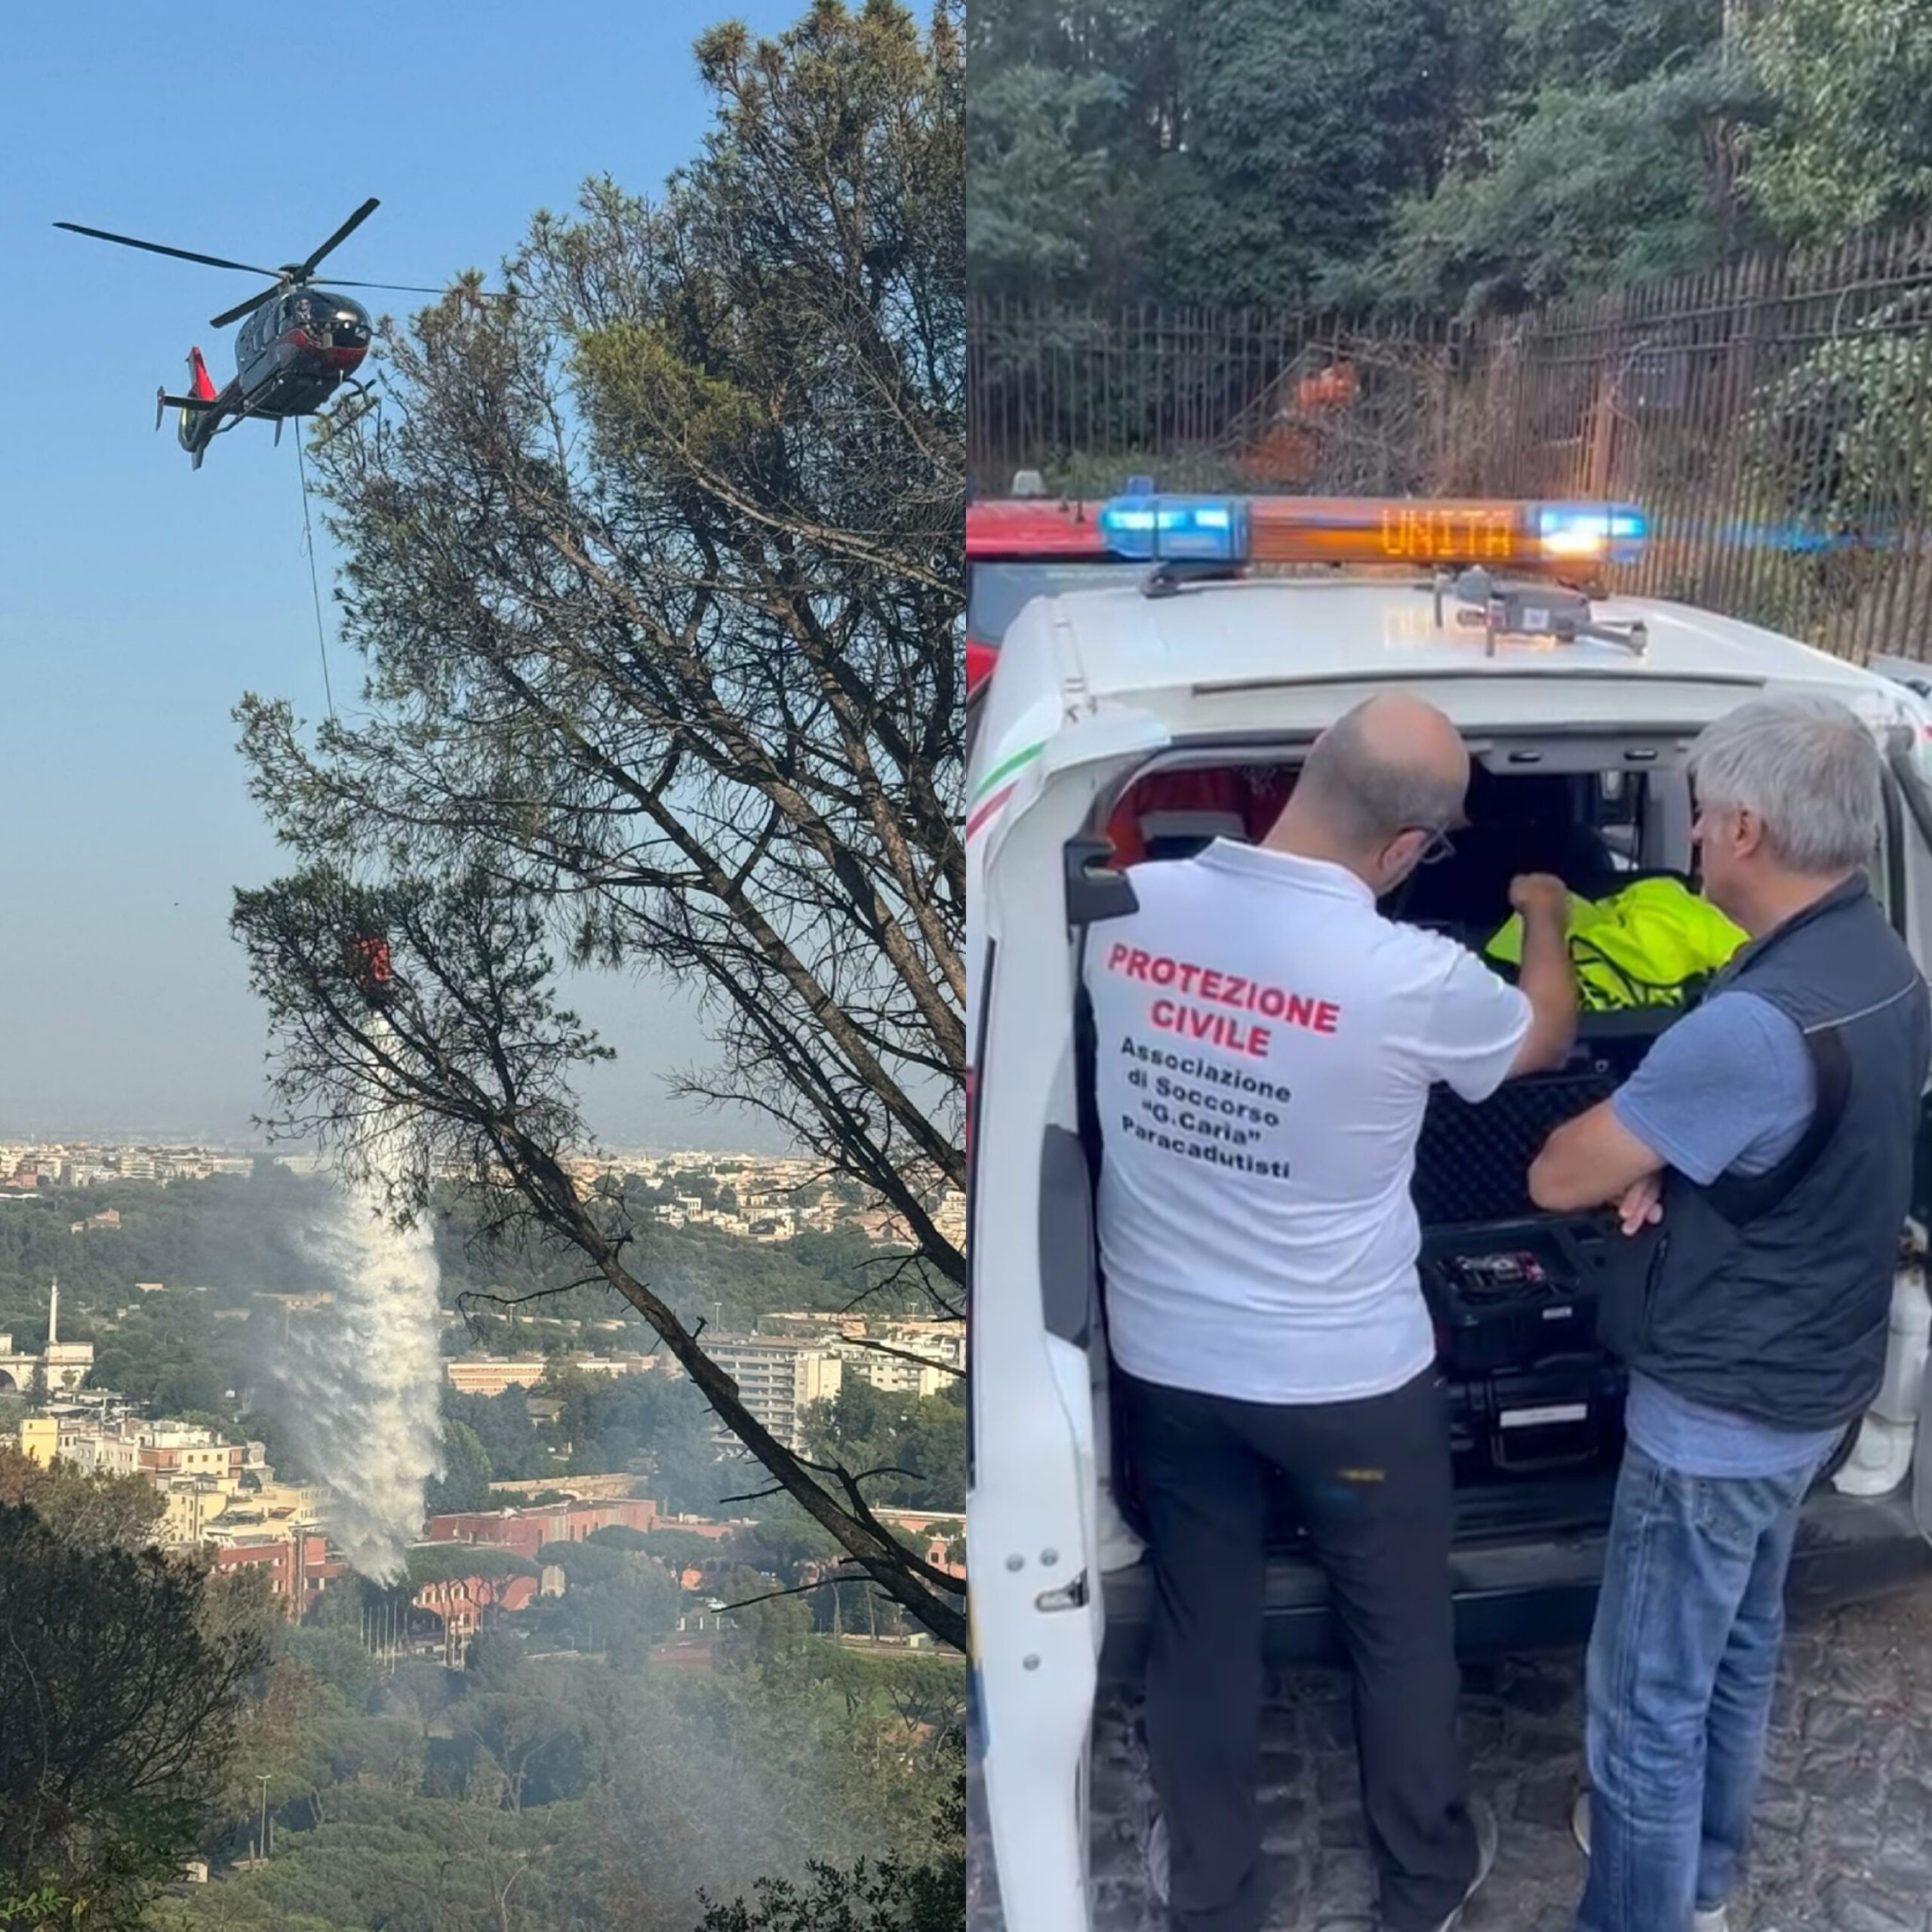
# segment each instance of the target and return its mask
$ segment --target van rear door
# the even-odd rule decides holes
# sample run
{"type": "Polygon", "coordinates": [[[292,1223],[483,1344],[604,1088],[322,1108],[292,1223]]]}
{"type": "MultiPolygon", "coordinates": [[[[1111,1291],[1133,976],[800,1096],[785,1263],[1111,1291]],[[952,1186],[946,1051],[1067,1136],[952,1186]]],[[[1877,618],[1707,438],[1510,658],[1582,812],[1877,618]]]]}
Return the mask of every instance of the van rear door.
{"type": "MultiPolygon", "coordinates": [[[[1922,972],[1932,964],[1932,721],[1918,720],[1891,734],[1888,759],[1904,809],[1903,882],[1906,890],[1906,937],[1922,972]]],[[[1912,1484],[1914,1518],[1921,1534],[1932,1541],[1932,1355],[1918,1364],[1919,1389],[1912,1484]]],[[[1921,1221],[1917,1234],[1922,1241],[1932,1223],[1932,1097],[1929,1097],[1921,1121],[1915,1213],[1921,1221]]],[[[1889,1364],[1881,1407],[1895,1398],[1908,1404],[1909,1379],[1889,1364]]],[[[1901,1288],[1923,1299],[1926,1288],[1922,1257],[1916,1282],[1901,1288]]],[[[1894,1347],[1899,1347],[1900,1323],[1895,1313],[1894,1347]]],[[[1906,1330],[1922,1337],[1922,1325],[1914,1321],[1906,1330]]]]}
{"type": "Polygon", "coordinates": [[[1075,967],[1069,924],[1066,852],[1105,790],[1168,743],[1164,728],[1137,712],[1087,718],[1000,761],[1023,759],[1006,804],[977,828],[985,848],[970,853],[974,1081],[969,1254],[972,1434],[967,1538],[974,1555],[972,1610],[980,1741],[994,1860],[1008,1932],[1087,1932],[1086,1771],[1103,1621],[1096,1501],[1099,1475],[1088,1347],[1096,1299],[1088,1181],[1078,1137],[1073,1048],[1075,967]]]}

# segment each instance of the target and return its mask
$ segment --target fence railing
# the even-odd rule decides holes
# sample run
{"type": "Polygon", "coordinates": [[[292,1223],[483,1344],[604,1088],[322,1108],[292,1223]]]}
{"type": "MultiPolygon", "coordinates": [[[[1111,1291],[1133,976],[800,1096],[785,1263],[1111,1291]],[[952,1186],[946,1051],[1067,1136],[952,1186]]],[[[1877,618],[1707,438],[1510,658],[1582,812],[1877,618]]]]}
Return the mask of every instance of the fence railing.
{"type": "Polygon", "coordinates": [[[1153,474],[1163,488],[1364,494],[1615,498],[1639,503],[1650,514],[1652,541],[1631,586],[1748,618],[1857,657],[1875,650],[1924,657],[1932,641],[1932,227],[1868,237],[1831,251],[1747,259],[1706,275],[1472,325],[1366,326],[1334,317],[1192,310],[1110,312],[977,303],[968,309],[969,461],[976,490],[1000,494],[1027,468],[1069,494],[1112,491],[1131,473],[1153,474]]]}

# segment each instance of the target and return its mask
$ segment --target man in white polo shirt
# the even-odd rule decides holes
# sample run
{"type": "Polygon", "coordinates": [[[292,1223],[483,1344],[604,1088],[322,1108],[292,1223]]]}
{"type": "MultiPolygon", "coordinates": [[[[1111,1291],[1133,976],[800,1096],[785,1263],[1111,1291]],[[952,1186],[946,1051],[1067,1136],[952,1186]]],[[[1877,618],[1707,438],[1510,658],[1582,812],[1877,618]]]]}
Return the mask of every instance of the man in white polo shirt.
{"type": "Polygon", "coordinates": [[[1420,1233],[1409,1189],[1429,1091],[1438,1081],[1478,1102],[1510,1076],[1559,1063],[1572,1044],[1577,1017],[1561,882],[1529,876],[1512,887],[1526,931],[1519,989],[1450,940],[1383,918],[1377,902],[1446,844],[1463,812],[1469,759],[1450,721],[1420,700],[1392,693],[1352,711],[1314,746],[1286,811],[1259,848],[1219,841],[1194,859],[1132,868],[1138,911],[1095,929],[1087,960],[1104,1151],[1099,1211],[1110,1343],[1121,1383],[1156,1583],[1146,1713],[1174,1932],[1257,1932],[1266,1914],[1258,1813],[1266,1486],[1272,1470],[1288,1480],[1328,1580],[1354,1666],[1364,1801],[1389,1932],[1454,1927],[1494,1855],[1494,1818],[1472,1814],[1454,1724],[1458,1693],[1448,1564],[1453,1498],[1447,1425],[1417,1266],[1420,1233]]]}

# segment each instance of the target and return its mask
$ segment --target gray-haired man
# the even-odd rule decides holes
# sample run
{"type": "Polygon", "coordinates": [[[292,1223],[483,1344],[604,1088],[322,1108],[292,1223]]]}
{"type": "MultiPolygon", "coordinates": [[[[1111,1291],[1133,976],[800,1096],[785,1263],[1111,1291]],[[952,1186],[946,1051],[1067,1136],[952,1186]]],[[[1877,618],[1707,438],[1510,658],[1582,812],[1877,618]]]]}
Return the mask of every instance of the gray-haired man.
{"type": "Polygon", "coordinates": [[[1708,729],[1693,751],[1692,774],[1705,894],[1752,936],[1701,1005],[1666,1033],[1616,1097],[1553,1134],[1530,1176],[1537,1202],[1557,1211],[1616,1203],[1632,1246],[1604,1315],[1609,1337],[1632,1371],[1628,1436],[1588,1666],[1589,1797],[1577,1820],[1592,1866],[1578,1922],[1583,1932],[1718,1932],[1755,1803],[1782,1636],[1783,1589],[1803,1497],[1845,1430],[1874,1398],[1882,1376],[1896,1246],[1909,1204],[1915,1127],[1932,1045],[1925,982],[1866,885],[1880,835],[1883,770],[1872,735],[1847,708],[1825,700],[1750,702],[1708,729]]]}

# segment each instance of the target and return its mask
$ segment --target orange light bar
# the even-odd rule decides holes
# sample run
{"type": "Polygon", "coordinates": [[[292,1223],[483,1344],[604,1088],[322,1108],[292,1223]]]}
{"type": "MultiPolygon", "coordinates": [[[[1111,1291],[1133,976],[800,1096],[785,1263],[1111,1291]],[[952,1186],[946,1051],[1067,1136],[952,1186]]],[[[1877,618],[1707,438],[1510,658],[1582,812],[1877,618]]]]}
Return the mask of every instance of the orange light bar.
{"type": "Polygon", "coordinates": [[[1610,558],[1618,548],[1606,529],[1600,534],[1579,523],[1554,531],[1549,526],[1547,505],[1496,500],[1397,500],[1256,497],[1249,504],[1249,559],[1254,563],[1426,567],[1506,565],[1518,571],[1549,570],[1610,558]]]}

